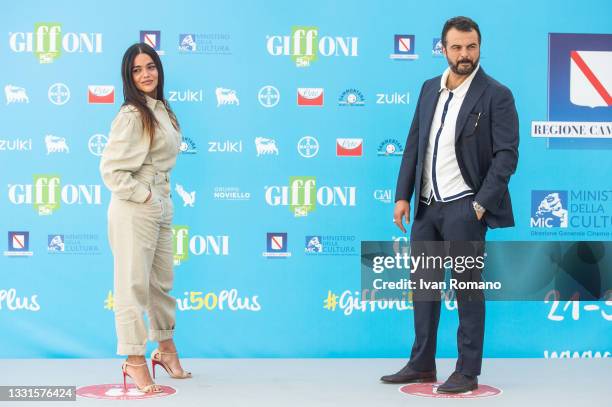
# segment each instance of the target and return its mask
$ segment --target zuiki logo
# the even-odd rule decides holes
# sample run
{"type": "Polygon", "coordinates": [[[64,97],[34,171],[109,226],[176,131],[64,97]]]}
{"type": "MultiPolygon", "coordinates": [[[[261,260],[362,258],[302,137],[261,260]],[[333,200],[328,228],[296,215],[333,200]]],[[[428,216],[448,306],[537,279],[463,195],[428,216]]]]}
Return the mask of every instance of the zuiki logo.
{"type": "Polygon", "coordinates": [[[271,232],[266,234],[266,251],[261,254],[265,257],[275,259],[291,257],[291,252],[288,251],[288,234],[284,232],[271,232]]]}
{"type": "Polygon", "coordinates": [[[150,46],[160,55],[164,55],[166,52],[161,50],[161,31],[157,30],[140,30],[140,42],[146,44],[150,46]]]}
{"type": "Polygon", "coordinates": [[[275,107],[279,103],[280,99],[280,93],[276,87],[268,85],[261,88],[258,93],[258,99],[260,103],[263,107],[270,108],[275,107]]]}
{"type": "Polygon", "coordinates": [[[192,155],[197,153],[197,148],[195,143],[191,138],[187,137],[183,137],[182,141],[180,145],[180,152],[183,154],[190,154],[192,155]]]}
{"type": "Polygon", "coordinates": [[[440,57],[444,56],[443,53],[443,45],[441,39],[442,38],[437,37],[433,38],[432,53],[433,56],[440,57]]]}
{"type": "Polygon", "coordinates": [[[569,213],[567,209],[567,191],[532,191],[532,208],[531,227],[551,228],[556,227],[567,228],[569,224],[569,213]]]}
{"type": "Polygon", "coordinates": [[[293,176],[289,178],[289,186],[265,186],[265,199],[267,204],[271,206],[288,206],[293,213],[295,217],[304,217],[316,209],[317,203],[323,207],[334,206],[356,206],[356,187],[324,186],[317,188],[315,177],[305,176],[293,176]]]}
{"type": "Polygon", "coordinates": [[[336,155],[340,157],[361,157],[363,153],[363,139],[359,138],[337,138],[336,141],[336,155]]]}
{"type": "Polygon", "coordinates": [[[89,152],[95,156],[101,156],[108,141],[107,137],[103,134],[94,134],[89,138],[88,143],[88,148],[89,152]]]}
{"type": "Polygon", "coordinates": [[[273,139],[261,137],[256,137],[255,140],[256,149],[257,153],[257,157],[264,155],[278,155],[279,151],[276,144],[276,141],[273,139]]]}
{"type": "Polygon", "coordinates": [[[250,200],[251,196],[251,192],[245,192],[241,191],[239,187],[234,187],[230,186],[230,187],[219,186],[214,188],[213,194],[213,198],[216,200],[242,201],[250,200]]]}
{"type": "Polygon", "coordinates": [[[100,244],[100,238],[98,234],[88,233],[70,233],[68,234],[52,234],[48,235],[47,246],[47,250],[49,254],[58,255],[101,255],[100,244]]]}
{"type": "Polygon", "coordinates": [[[175,187],[176,192],[180,196],[183,201],[183,207],[194,207],[196,200],[196,191],[189,192],[185,190],[183,186],[177,183],[175,187]]]}
{"type": "Polygon", "coordinates": [[[273,56],[289,56],[295,63],[296,67],[308,67],[317,60],[319,55],[326,57],[358,57],[358,37],[324,36],[319,37],[319,31],[317,27],[307,26],[293,26],[290,36],[285,36],[277,35],[267,36],[266,48],[268,53],[273,56]]]}
{"type": "Polygon", "coordinates": [[[173,225],[172,230],[173,235],[174,259],[174,264],[179,265],[188,260],[190,253],[195,256],[207,255],[224,256],[229,256],[229,236],[225,235],[206,235],[208,236],[196,235],[190,236],[190,227],[183,225],[173,225]]]}
{"type": "Polygon", "coordinates": [[[34,254],[29,249],[29,231],[8,231],[8,246],[7,251],[3,252],[5,256],[31,256],[34,254]]]}
{"type": "Polygon", "coordinates": [[[29,98],[27,95],[25,88],[12,85],[8,84],[4,88],[6,102],[6,106],[7,105],[15,103],[29,103],[29,98]]]}
{"type": "Polygon", "coordinates": [[[394,53],[390,55],[390,58],[396,60],[413,60],[418,59],[418,55],[415,52],[415,35],[396,34],[394,37],[394,53]]]}
{"type": "Polygon", "coordinates": [[[45,174],[33,175],[33,184],[8,184],[8,198],[11,203],[17,205],[33,205],[39,215],[50,215],[60,208],[60,202],[69,205],[101,205],[101,186],[92,184],[86,185],[78,184],[80,185],[68,184],[61,187],[61,180],[59,175],[45,174]]]}
{"type": "Polygon", "coordinates": [[[358,255],[356,245],[357,240],[356,236],[346,235],[311,235],[305,237],[305,254],[310,255],[348,256],[358,255]]]}
{"type": "Polygon", "coordinates": [[[243,150],[243,145],[242,141],[235,141],[226,140],[222,141],[212,141],[208,142],[208,152],[213,153],[241,153],[243,150]]]}
{"type": "Polygon", "coordinates": [[[38,296],[37,294],[26,297],[18,297],[16,289],[12,288],[8,289],[0,289],[0,311],[15,311],[22,310],[36,312],[42,309],[38,303],[38,296]]]}
{"type": "Polygon", "coordinates": [[[201,103],[204,101],[203,94],[203,89],[195,90],[187,89],[182,91],[172,90],[168,92],[168,101],[173,102],[182,102],[201,103]]]}
{"type": "Polygon", "coordinates": [[[215,91],[216,96],[217,100],[217,107],[229,105],[233,105],[238,106],[240,105],[238,96],[235,90],[219,87],[215,91]]]}
{"type": "Polygon", "coordinates": [[[178,43],[178,51],[182,54],[195,54],[218,55],[232,55],[230,44],[231,36],[226,33],[205,33],[203,34],[193,33],[187,34],[179,34],[178,43]]]}
{"type": "Polygon", "coordinates": [[[47,155],[54,153],[69,153],[70,151],[65,138],[51,135],[45,135],[45,142],[47,153],[47,155]]]}
{"type": "Polygon", "coordinates": [[[392,190],[390,189],[378,189],[374,191],[373,196],[375,200],[385,203],[391,203],[392,201],[392,190]]]}
{"type": "Polygon", "coordinates": [[[378,156],[403,156],[403,148],[401,144],[398,140],[394,139],[387,139],[379,144],[378,151],[378,156]]]}
{"type": "Polygon", "coordinates": [[[304,136],[298,141],[297,148],[298,152],[302,157],[307,158],[311,158],[316,156],[319,150],[319,144],[317,139],[311,136],[304,136]]]}
{"type": "Polygon", "coordinates": [[[363,95],[359,90],[355,89],[347,89],[339,96],[338,103],[339,106],[365,106],[365,99],[363,95]]]}
{"type": "Polygon", "coordinates": [[[50,86],[48,90],[48,98],[50,102],[56,105],[60,106],[66,104],[70,99],[71,94],[68,86],[62,83],[55,83],[50,86]]]}
{"type": "Polygon", "coordinates": [[[383,105],[391,104],[392,105],[405,105],[409,104],[410,100],[410,93],[408,92],[402,93],[395,92],[391,93],[376,93],[376,104],[383,105]]]}
{"type": "Polygon", "coordinates": [[[115,90],[113,85],[88,85],[88,104],[115,104],[115,90]]]}
{"type": "Polygon", "coordinates": [[[0,139],[0,151],[32,151],[32,139],[24,139],[18,138],[11,140],[4,139],[0,139]]]}
{"type": "Polygon", "coordinates": [[[34,27],[34,32],[13,32],[9,33],[9,46],[11,51],[19,53],[25,52],[34,54],[41,64],[47,64],[52,63],[61,56],[62,51],[69,53],[83,53],[98,54],[103,52],[103,38],[101,33],[81,33],[69,32],[62,34],[62,25],[58,23],[36,23],[34,27]]]}
{"type": "Polygon", "coordinates": [[[297,104],[300,106],[323,106],[324,102],[324,88],[297,88],[297,104]]]}

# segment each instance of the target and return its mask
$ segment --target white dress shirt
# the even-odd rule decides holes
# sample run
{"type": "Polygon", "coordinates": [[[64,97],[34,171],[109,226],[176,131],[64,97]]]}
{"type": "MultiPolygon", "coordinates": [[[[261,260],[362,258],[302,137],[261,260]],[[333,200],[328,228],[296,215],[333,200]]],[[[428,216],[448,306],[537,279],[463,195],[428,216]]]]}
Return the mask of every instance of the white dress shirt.
{"type": "Polygon", "coordinates": [[[421,195],[420,200],[430,205],[432,198],[441,203],[451,201],[474,194],[463,178],[457,161],[455,149],[455,135],[457,118],[461,107],[471,83],[479,68],[479,65],[462,84],[452,91],[445,86],[451,69],[447,68],[441,78],[440,93],[431,126],[424,162],[421,195]]]}

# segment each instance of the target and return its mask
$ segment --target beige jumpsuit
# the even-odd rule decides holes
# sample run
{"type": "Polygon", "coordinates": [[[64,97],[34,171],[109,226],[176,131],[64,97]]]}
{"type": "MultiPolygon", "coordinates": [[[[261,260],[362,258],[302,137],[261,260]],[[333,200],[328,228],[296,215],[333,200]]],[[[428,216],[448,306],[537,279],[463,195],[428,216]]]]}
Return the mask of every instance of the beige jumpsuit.
{"type": "Polygon", "coordinates": [[[133,106],[123,106],[113,122],[109,138],[101,159],[100,170],[104,183],[112,193],[108,214],[108,233],[110,246],[114,256],[114,301],[116,330],[118,342],[117,355],[144,355],[146,350],[147,332],[144,319],[144,310],[149,316],[149,341],[162,341],[172,338],[174,330],[176,301],[169,293],[173,283],[173,258],[172,229],[173,206],[170,196],[169,172],[175,165],[181,138],[179,132],[175,130],[163,103],[147,96],[147,104],[159,122],[151,144],[150,138],[143,130],[140,114],[133,106]],[[151,199],[144,203],[151,190],[151,199]]]}

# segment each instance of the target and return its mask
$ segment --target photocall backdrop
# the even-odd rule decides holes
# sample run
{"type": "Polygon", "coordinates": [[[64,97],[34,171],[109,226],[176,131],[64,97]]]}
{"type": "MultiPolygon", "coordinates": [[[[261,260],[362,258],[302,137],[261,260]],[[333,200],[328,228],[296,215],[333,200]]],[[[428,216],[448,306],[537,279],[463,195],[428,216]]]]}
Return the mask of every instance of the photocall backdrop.
{"type": "MultiPolygon", "coordinates": [[[[513,91],[520,119],[520,160],[510,185],[517,227],[488,232],[488,240],[609,240],[612,229],[611,142],[612,43],[609,20],[612,4],[608,1],[474,2],[360,1],[281,1],[81,2],[77,1],[4,2],[0,16],[0,82],[4,93],[0,105],[0,230],[4,255],[0,257],[0,357],[111,357],[116,353],[112,288],[113,264],[106,233],[106,213],[110,195],[101,181],[97,165],[112,122],[123,101],[119,63],[130,44],[145,40],[159,51],[166,75],[165,94],[180,121],[184,140],[172,178],[175,246],[175,286],[178,345],[184,357],[407,357],[413,340],[411,303],[364,302],[360,293],[360,241],[407,239],[392,223],[394,189],[402,153],[422,81],[442,73],[447,66],[438,38],[445,19],[467,14],[478,22],[482,31],[481,67],[513,91]]],[[[488,302],[485,357],[609,357],[612,350],[612,302],[554,302],[488,302]]],[[[438,356],[455,357],[457,317],[452,300],[444,304],[438,344],[438,356]]]]}

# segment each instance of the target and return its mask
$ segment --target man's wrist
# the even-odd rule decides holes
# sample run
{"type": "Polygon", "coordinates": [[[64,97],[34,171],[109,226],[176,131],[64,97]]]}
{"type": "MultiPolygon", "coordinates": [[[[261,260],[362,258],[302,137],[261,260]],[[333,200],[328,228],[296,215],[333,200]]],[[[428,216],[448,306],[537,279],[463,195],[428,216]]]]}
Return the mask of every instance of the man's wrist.
{"type": "Polygon", "coordinates": [[[472,204],[473,208],[477,213],[481,215],[485,213],[486,212],[486,208],[484,208],[481,204],[476,201],[473,201],[472,204]]]}

